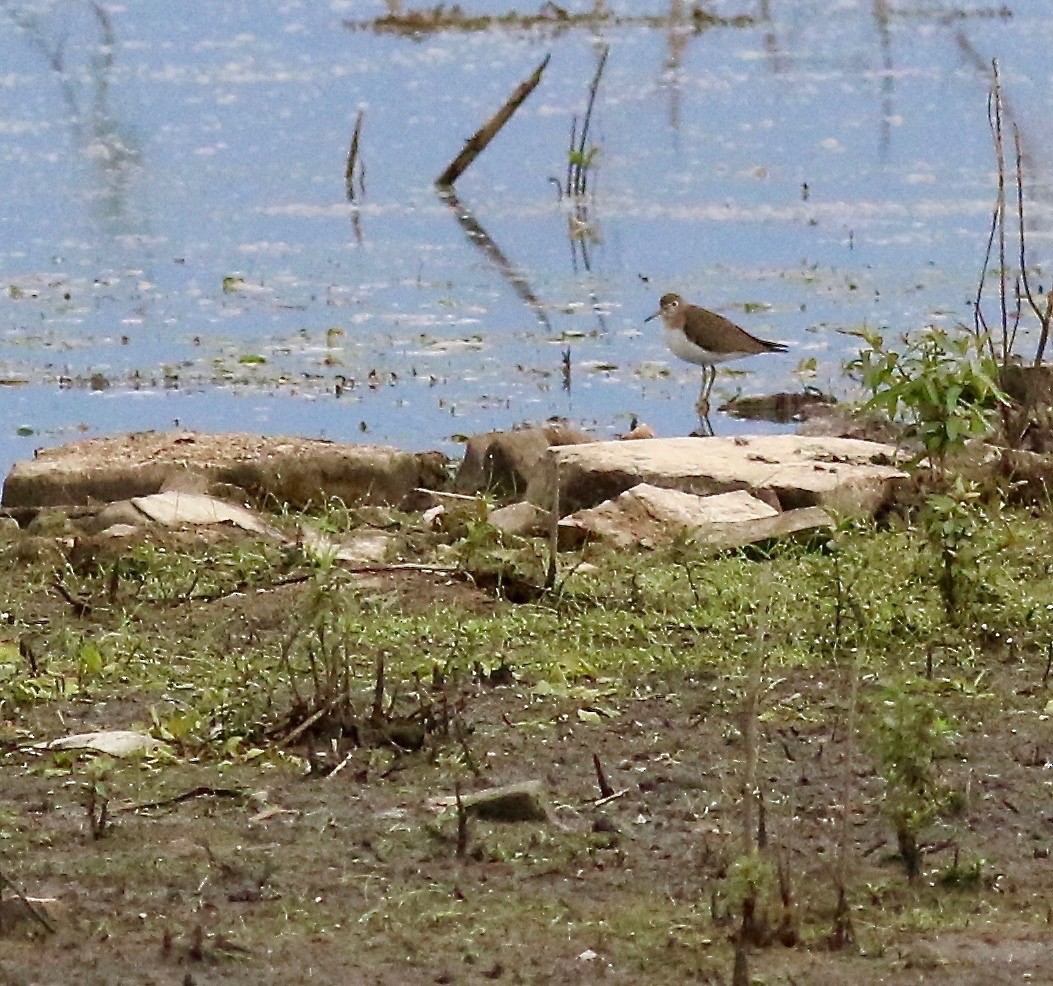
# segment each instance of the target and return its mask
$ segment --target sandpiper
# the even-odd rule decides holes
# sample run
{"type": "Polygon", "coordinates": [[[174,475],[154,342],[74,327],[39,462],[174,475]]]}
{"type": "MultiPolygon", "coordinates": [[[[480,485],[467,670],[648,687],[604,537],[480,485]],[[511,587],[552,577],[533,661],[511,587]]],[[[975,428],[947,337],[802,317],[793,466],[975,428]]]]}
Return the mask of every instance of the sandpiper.
{"type": "Polygon", "coordinates": [[[703,367],[702,385],[697,405],[700,414],[707,417],[709,409],[709,398],[716,374],[716,364],[768,352],[784,352],[787,348],[784,344],[758,339],[721,315],[686,302],[679,294],[667,293],[661,297],[658,310],[644,321],[661,316],[666,345],[677,357],[703,367]]]}

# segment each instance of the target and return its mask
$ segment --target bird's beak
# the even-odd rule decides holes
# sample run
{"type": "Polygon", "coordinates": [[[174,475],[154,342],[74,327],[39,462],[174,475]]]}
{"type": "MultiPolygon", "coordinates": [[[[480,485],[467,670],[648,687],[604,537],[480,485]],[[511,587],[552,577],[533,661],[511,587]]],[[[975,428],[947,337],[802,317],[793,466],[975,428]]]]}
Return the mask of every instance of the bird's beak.
{"type": "Polygon", "coordinates": [[[661,308],[648,317],[643,321],[646,323],[661,315],[661,308]]]}

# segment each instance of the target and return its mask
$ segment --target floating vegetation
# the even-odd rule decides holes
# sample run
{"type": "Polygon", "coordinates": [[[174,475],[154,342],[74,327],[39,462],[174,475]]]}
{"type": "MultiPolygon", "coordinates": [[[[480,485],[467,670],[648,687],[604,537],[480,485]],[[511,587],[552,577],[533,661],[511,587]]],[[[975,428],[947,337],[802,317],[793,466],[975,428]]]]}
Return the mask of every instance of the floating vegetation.
{"type": "Polygon", "coordinates": [[[552,1],[541,4],[537,13],[520,13],[513,10],[501,15],[466,14],[458,4],[439,4],[434,7],[395,13],[367,20],[345,20],[345,26],[353,30],[368,30],[373,32],[411,35],[453,30],[469,32],[490,30],[496,28],[519,30],[543,29],[557,33],[578,28],[590,28],[598,25],[635,26],[666,28],[680,24],[692,26],[696,30],[718,27],[745,27],[755,24],[755,18],[747,13],[726,17],[718,16],[696,3],[681,15],[619,15],[611,13],[602,5],[583,13],[570,12],[552,1]]]}

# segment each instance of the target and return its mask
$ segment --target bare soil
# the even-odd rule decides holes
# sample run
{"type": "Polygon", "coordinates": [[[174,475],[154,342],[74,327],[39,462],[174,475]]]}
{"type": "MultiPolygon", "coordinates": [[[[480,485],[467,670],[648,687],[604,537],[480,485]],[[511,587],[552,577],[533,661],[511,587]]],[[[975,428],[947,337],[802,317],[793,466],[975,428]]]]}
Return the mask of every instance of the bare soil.
{"type": "MultiPolygon", "coordinates": [[[[466,771],[456,744],[426,744],[422,751],[366,750],[324,739],[225,753],[185,745],[169,760],[115,766],[104,781],[108,818],[94,838],[85,805],[87,758],[45,754],[31,744],[66,733],[146,725],[162,698],[118,677],[72,698],[5,707],[0,824],[0,874],[10,883],[0,896],[0,984],[353,983],[730,982],[736,922],[728,876],[740,839],[736,792],[744,751],[736,712],[725,704],[728,682],[704,670],[636,681],[621,689],[545,690],[513,667],[513,677],[463,675],[456,683],[478,776],[466,771]],[[457,818],[432,803],[452,793],[455,776],[470,790],[532,778],[543,780],[552,811],[549,823],[471,823],[464,858],[457,858],[457,818]],[[593,756],[598,756],[616,795],[600,804],[593,756]],[[32,897],[49,930],[20,903],[10,884],[32,897]]],[[[880,804],[882,783],[863,756],[853,753],[849,886],[856,946],[832,952],[828,942],[836,901],[831,875],[847,744],[832,718],[788,712],[830,706],[832,683],[815,671],[787,671],[767,697],[757,778],[765,800],[766,841],[790,877],[789,948],[774,935],[783,914],[776,902],[767,906],[772,933],[749,953],[754,981],[772,983],[930,983],[1053,982],[1052,745],[1049,718],[1032,714],[1042,670],[1008,652],[984,685],[989,713],[970,721],[957,746],[970,796],[952,830],[928,832],[924,877],[908,883],[880,804]],[[972,879],[941,883],[958,845],[983,862],[972,879]]],[[[308,602],[306,584],[291,582],[211,599],[137,608],[134,632],[177,660],[198,639],[248,640],[281,630],[308,602]]],[[[507,611],[511,605],[463,581],[425,573],[389,572],[369,576],[362,593],[409,613],[454,608],[476,616],[507,611]]],[[[122,630],[116,610],[79,615],[44,583],[23,597],[19,623],[38,627],[34,646],[53,646],[56,632],[104,635],[122,630]]],[[[32,580],[48,562],[46,551],[11,570],[13,577],[32,580]]],[[[696,647],[705,629],[686,625],[676,631],[682,648],[696,647]]]]}

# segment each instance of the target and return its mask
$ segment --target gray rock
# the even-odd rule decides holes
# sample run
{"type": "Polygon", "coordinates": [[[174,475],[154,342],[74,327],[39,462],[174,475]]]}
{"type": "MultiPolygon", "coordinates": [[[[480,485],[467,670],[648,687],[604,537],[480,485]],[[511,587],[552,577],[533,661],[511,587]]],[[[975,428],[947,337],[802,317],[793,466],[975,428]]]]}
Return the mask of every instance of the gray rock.
{"type": "Polygon", "coordinates": [[[908,482],[908,475],[895,467],[896,451],[892,446],[860,440],[779,435],[732,438],[683,438],[604,442],[552,449],[548,454],[549,469],[539,470],[528,491],[528,500],[541,505],[551,502],[556,488],[556,464],[559,472],[560,507],[563,514],[594,506],[641,483],[703,495],[746,489],[758,496],[774,495],[782,509],[821,506],[834,513],[860,515],[874,512],[890,499],[897,484],[908,482]]]}
{"type": "Polygon", "coordinates": [[[138,527],[149,523],[151,519],[130,500],[121,500],[106,505],[94,515],[83,518],[80,522],[81,526],[89,533],[95,533],[107,530],[117,525],[121,526],[138,527]]]}
{"type": "Polygon", "coordinates": [[[38,512],[29,523],[26,528],[27,533],[34,535],[51,537],[72,536],[75,532],[74,523],[66,511],[59,509],[46,509],[38,512]]]}
{"type": "Polygon", "coordinates": [[[549,531],[551,520],[551,512],[542,510],[535,505],[524,501],[494,510],[489,515],[489,523],[505,533],[523,537],[545,536],[549,531]]]}
{"type": "Polygon", "coordinates": [[[652,545],[667,541],[687,530],[702,534],[724,532],[732,527],[751,540],[750,530],[760,529],[756,522],[778,516],[779,512],[743,490],[705,497],[641,483],[613,499],[562,519],[559,523],[559,542],[561,547],[571,547],[591,538],[626,547],[636,544],[652,545]]]}
{"type": "Polygon", "coordinates": [[[193,483],[195,492],[202,477],[210,484],[226,483],[257,496],[300,507],[337,497],[348,503],[360,502],[402,504],[418,486],[435,486],[444,482],[446,458],[438,453],[412,453],[384,447],[344,444],[302,438],[273,438],[248,434],[164,433],[144,432],[111,438],[87,440],[39,451],[33,460],[17,463],[5,479],[2,502],[6,507],[35,507],[106,502],[156,494],[168,486],[193,483]]]}
{"type": "Polygon", "coordinates": [[[455,481],[455,487],[460,493],[494,492],[502,495],[519,496],[525,491],[530,480],[542,465],[549,447],[590,443],[594,440],[584,433],[562,423],[553,422],[543,426],[523,428],[505,432],[494,432],[473,436],[468,441],[464,457],[455,481]]]}
{"type": "Polygon", "coordinates": [[[502,822],[549,821],[549,814],[542,784],[538,781],[528,781],[495,788],[461,797],[462,803],[467,812],[483,819],[502,822]]]}

